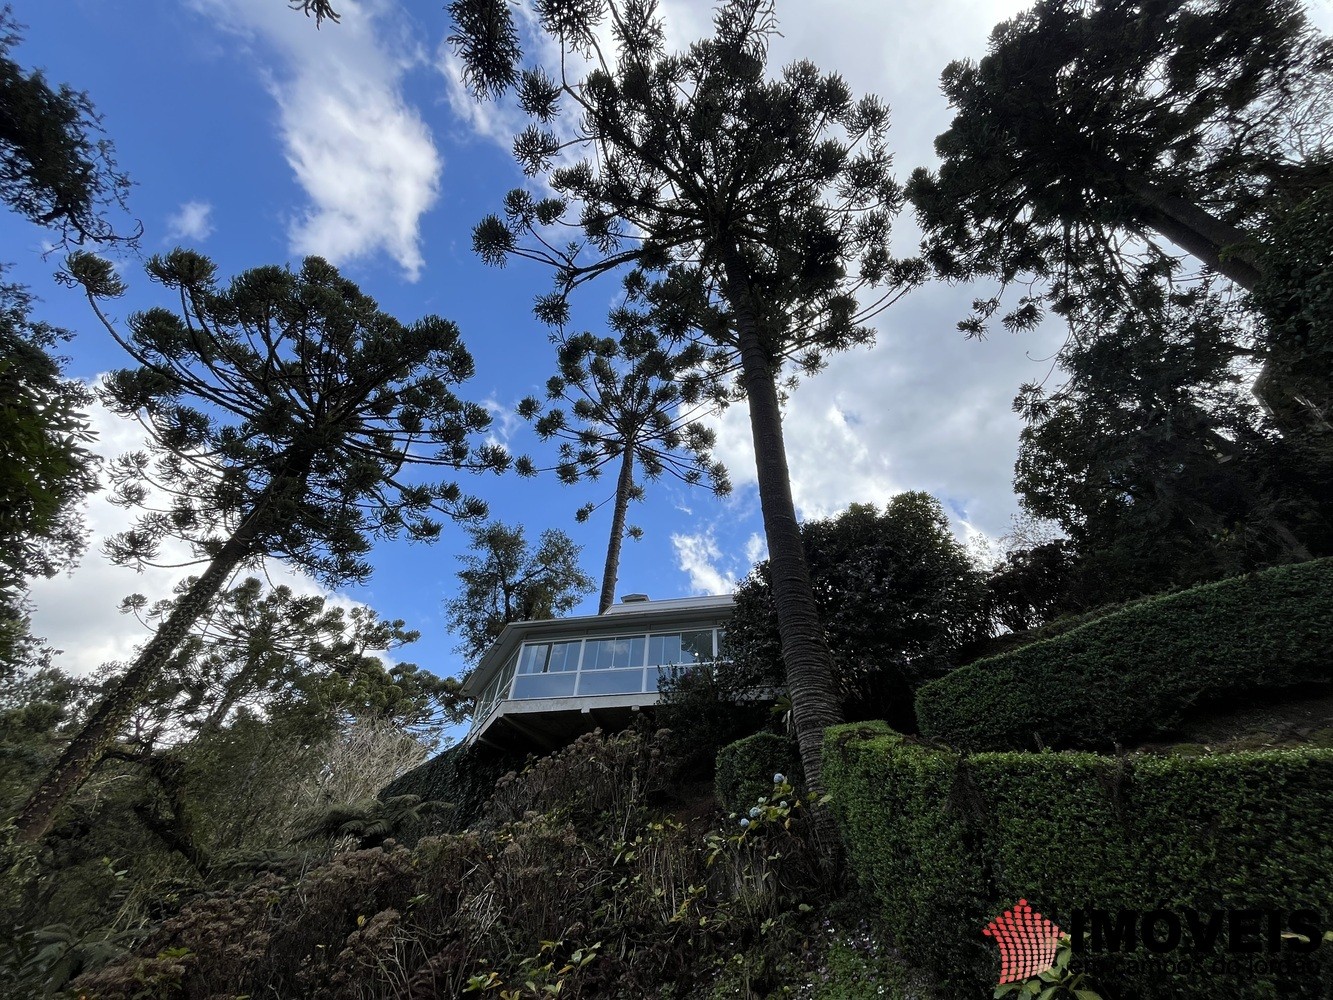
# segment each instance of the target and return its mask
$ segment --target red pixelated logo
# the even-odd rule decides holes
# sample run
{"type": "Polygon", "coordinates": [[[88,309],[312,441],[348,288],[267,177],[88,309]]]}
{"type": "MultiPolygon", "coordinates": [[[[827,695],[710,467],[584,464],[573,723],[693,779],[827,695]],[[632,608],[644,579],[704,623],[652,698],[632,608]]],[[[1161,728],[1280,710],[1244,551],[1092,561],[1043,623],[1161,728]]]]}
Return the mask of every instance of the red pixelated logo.
{"type": "Polygon", "coordinates": [[[1057,947],[1061,932],[1058,926],[1033,910],[1025,899],[1020,899],[1016,905],[991,921],[983,931],[985,935],[995,938],[999,946],[1002,961],[1000,984],[1023,981],[1054,967],[1057,947]]]}

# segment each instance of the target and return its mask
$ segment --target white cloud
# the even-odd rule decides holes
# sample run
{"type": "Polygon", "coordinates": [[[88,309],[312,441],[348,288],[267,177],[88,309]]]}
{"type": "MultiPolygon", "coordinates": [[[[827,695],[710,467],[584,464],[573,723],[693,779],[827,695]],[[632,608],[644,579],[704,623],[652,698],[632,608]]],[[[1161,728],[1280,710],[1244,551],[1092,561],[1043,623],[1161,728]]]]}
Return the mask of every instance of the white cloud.
{"type": "MultiPolygon", "coordinates": [[[[150,633],[131,616],[118,613],[121,599],[133,593],[142,594],[152,602],[171,596],[174,586],[188,575],[201,573],[202,567],[170,568],[149,567],[141,572],[111,563],[99,550],[103,540],[131,525],[135,513],[110,504],[103,492],[89,499],[85,518],[91,533],[88,551],[74,571],[51,579],[37,579],[31,586],[33,633],[48,639],[54,648],[64,651],[55,663],[75,675],[88,676],[105,662],[128,662],[150,633]]],[[[137,422],[119,417],[96,402],[88,410],[91,426],[98,438],[92,450],[108,459],[127,452],[146,448],[143,433],[137,422]]],[[[296,593],[322,595],[331,604],[351,609],[359,602],[321,588],[315,581],[287,565],[271,559],[262,570],[248,570],[275,585],[286,585],[296,593]]],[[[159,562],[178,563],[192,559],[188,545],[176,540],[164,544],[159,562]]]]}
{"type": "Polygon", "coordinates": [[[517,413],[514,406],[502,404],[497,396],[493,394],[480,403],[491,417],[492,422],[485,438],[485,444],[508,448],[516,434],[527,427],[527,423],[517,413]]]}
{"type": "Polygon", "coordinates": [[[714,595],[732,593],[737,583],[736,573],[719,569],[718,562],[724,558],[711,530],[696,534],[671,534],[671,541],[679,567],[689,575],[691,592],[714,595]]]}
{"type": "Polygon", "coordinates": [[[402,78],[425,58],[396,22],[389,23],[385,3],[344,0],[338,5],[342,22],[329,30],[315,31],[305,17],[293,16],[287,5],[269,0],[194,0],[195,6],[212,15],[220,28],[259,42],[265,82],[279,109],[279,129],[287,161],[310,202],[291,223],[289,237],[293,253],[321,255],[339,264],[386,252],[413,281],[424,267],[420,229],[421,217],[437,202],[442,163],[427,125],[402,94],[402,78]]]}
{"type": "MultiPolygon", "coordinates": [[[[966,309],[946,287],[929,286],[881,317],[878,345],[832,357],[827,370],[800,383],[787,404],[783,424],[794,500],[802,518],[826,517],[856,502],[880,504],[903,490],[924,490],[938,497],[951,514],[960,537],[977,530],[993,536],[1004,534],[1016,505],[1011,483],[1021,421],[1009,406],[1021,382],[1042,378],[1050,367],[1033,359],[1049,356],[1063,339],[1063,332],[1052,328],[1015,337],[1001,332],[981,343],[967,341],[952,326],[966,309]]],[[[742,403],[717,420],[717,455],[727,466],[737,489],[755,487],[754,455],[747,407],[742,403]]]]}
{"type": "Polygon", "coordinates": [[[212,205],[207,202],[192,200],[184,203],[167,220],[167,241],[175,241],[184,239],[193,242],[203,242],[213,233],[214,229],[211,220],[212,205]]]}
{"type": "Polygon", "coordinates": [[[752,566],[767,558],[768,554],[766,540],[760,533],[756,532],[751,534],[745,545],[745,561],[752,566]]]}

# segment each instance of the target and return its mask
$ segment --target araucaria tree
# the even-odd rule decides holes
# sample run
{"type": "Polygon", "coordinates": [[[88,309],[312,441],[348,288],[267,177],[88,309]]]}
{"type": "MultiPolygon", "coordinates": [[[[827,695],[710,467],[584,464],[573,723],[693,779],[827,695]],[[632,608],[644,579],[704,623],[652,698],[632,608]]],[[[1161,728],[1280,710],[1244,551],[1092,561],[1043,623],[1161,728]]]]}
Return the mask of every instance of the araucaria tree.
{"type": "MultiPolygon", "coordinates": [[[[1333,67],[1333,45],[1308,23],[1297,0],[1164,0],[1146,5],[1135,0],[1041,0],[1032,10],[996,27],[984,60],[952,62],[941,80],[956,116],[935,142],[942,161],[938,173],[914,170],[908,190],[927,233],[928,257],[944,277],[998,276],[1005,284],[1024,274],[1054,280],[1057,301],[1094,272],[1117,277],[1136,251],[1156,256],[1170,252],[1157,241],[1164,238],[1244,288],[1253,290],[1261,275],[1257,239],[1279,213],[1333,178],[1328,149],[1333,111],[1327,95],[1333,67]]],[[[1006,319],[1019,327],[1036,320],[1041,302],[1027,296],[1006,319]]],[[[985,300],[972,330],[998,303],[985,300]]]]}
{"type": "Polygon", "coordinates": [[[30,221],[59,233],[64,244],[107,243],[138,240],[142,226],[118,233],[106,214],[123,211],[131,182],[117,167],[111,142],[102,135],[102,120],[88,96],[65,85],[52,88],[40,71],[23,69],[9,54],[20,38],[9,5],[0,8],[0,200],[30,221]]]}
{"type": "MultiPolygon", "coordinates": [[[[153,693],[136,712],[136,729],[150,748],[189,736],[213,736],[241,717],[270,719],[281,712],[295,729],[301,719],[306,739],[324,738],[338,726],[353,721],[381,720],[429,737],[448,720],[461,721],[456,681],[419,670],[414,664],[398,662],[386,667],[378,654],[398,650],[420,637],[400,620],[384,620],[364,604],[345,609],[317,595],[293,593],[287,585],[268,588],[252,577],[220,592],[214,604],[172,656],[153,693]]],[[[151,627],[170,617],[176,602],[174,598],[148,605],[142,595],[130,595],[120,607],[151,627]]],[[[177,586],[177,595],[188,595],[195,579],[189,577],[177,586]]]]}
{"type": "Polygon", "coordinates": [[[130,506],[143,505],[155,494],[168,497],[166,509],[151,510],[106,546],[119,563],[152,563],[165,537],[187,540],[204,568],[31,796],[17,823],[21,838],[34,841],[49,828],[61,803],[86,779],[124,723],[234,572],[264,556],[280,557],[331,585],[367,577],[370,539],[405,533],[413,539],[433,540],[442,530],[439,517],[484,517],[485,506],[450,482],[429,482],[411,474],[411,467],[502,467],[505,457],[491,449],[472,450],[468,436],[489,423],[484,408],[456,398],[451,388],[472,376],[473,364],[454,324],[432,316],[406,326],[385,313],[321,258],[307,258],[298,273],[279,267],[253,268],[218,288],[213,263],[180,249],[148,263],[149,276],[176,294],[179,311],[156,308],[132,316],[124,333],[104,314],[99,301],[124,291],[107,262],[88,254],[71,254],[67,277],[82,286],[99,320],[138,365],[109,375],[101,396],[112,410],[139,419],[153,441],[153,453],[131,453],[112,464],[116,498],[130,506]]]}
{"type": "MultiPolygon", "coordinates": [[[[629,503],[643,495],[639,479],[655,480],[667,473],[690,485],[706,483],[717,497],[731,492],[725,468],[711,457],[716,435],[698,419],[711,405],[703,366],[707,352],[693,342],[672,350],[638,312],[621,309],[612,315],[612,325],[620,338],[596,336],[588,332],[556,338],[559,373],[547,382],[547,407],[534,396],[520,402],[519,414],[533,423],[542,440],[560,439],[560,460],[555,471],[563,483],[599,478],[604,466],[617,466],[612,519],[599,600],[599,614],[613,604],[623,538],[638,531],[625,525],[629,503]]],[[[587,504],[576,513],[582,523],[600,504],[587,504]]],[[[536,472],[530,463],[522,463],[518,470],[536,472]]]]}
{"type": "Polygon", "coordinates": [[[457,573],[462,589],[446,603],[447,624],[460,640],[457,650],[474,664],[510,622],[549,619],[571,611],[596,584],[579,566],[580,547],[561,531],[544,530],[535,549],[527,542],[522,525],[511,528],[497,521],[468,527],[472,550],[459,556],[463,566],[457,573]]]}
{"type": "Polygon", "coordinates": [[[652,308],[664,334],[693,332],[708,349],[738,360],[738,387],[748,399],[760,495],[786,670],[806,778],[816,793],[822,787],[822,730],[841,719],[829,653],[812,594],[791,493],[777,389],[789,361],[814,372],[828,353],[871,341],[867,320],[919,278],[919,267],[893,262],[888,247],[890,221],[901,205],[902,192],[889,174],[888,109],[873,96],[855,100],[843,80],[800,61],[769,77],[767,56],[776,25],[771,0],[728,0],[715,12],[715,34],[680,53],[667,53],[661,21],[652,0],[546,0],[530,4],[533,21],[554,43],[560,55],[545,66],[525,62],[512,4],[504,0],[457,0],[448,7],[457,29],[451,40],[463,63],[463,77],[479,98],[514,91],[532,123],[515,138],[514,152],[528,175],[544,175],[553,197],[511,191],[501,216],[489,216],[474,230],[474,245],[485,260],[498,265],[517,255],[555,268],[555,290],[538,301],[539,317],[562,322],[569,292],[588,280],[624,269],[627,290],[652,308]],[[605,49],[597,32],[610,27],[616,51],[605,49]]]}

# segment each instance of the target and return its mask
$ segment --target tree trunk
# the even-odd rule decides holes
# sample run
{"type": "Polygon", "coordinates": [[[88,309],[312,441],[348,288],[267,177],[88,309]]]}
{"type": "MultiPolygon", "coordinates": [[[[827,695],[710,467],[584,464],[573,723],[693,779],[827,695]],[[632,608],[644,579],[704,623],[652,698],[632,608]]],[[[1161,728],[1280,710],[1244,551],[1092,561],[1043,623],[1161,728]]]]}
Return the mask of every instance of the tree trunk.
{"type": "Polygon", "coordinates": [[[203,876],[207,877],[212,871],[212,859],[199,844],[189,814],[184,788],[180,779],[180,763],[157,755],[150,751],[141,761],[157,781],[167,799],[169,815],[165,817],[159,814],[151,802],[138,803],[132,809],[148,829],[161,839],[168,848],[180,854],[203,876]]]}
{"type": "Polygon", "coordinates": [[[598,614],[605,613],[614,602],[616,585],[627,510],[633,485],[633,474],[634,452],[631,444],[626,442],[616,489],[612,526],[604,568],[598,614]]]}
{"type": "Polygon", "coordinates": [[[262,661],[256,654],[246,659],[245,665],[224,685],[222,697],[199,728],[196,738],[219,731],[231,710],[246,691],[252,676],[262,665],[262,661]]]}
{"type": "MultiPolygon", "coordinates": [[[[1218,219],[1189,200],[1164,191],[1144,178],[1125,169],[1108,156],[1103,158],[1102,165],[1145,209],[1144,221],[1158,233],[1175,243],[1205,265],[1250,292],[1254,291],[1262,276],[1252,248],[1253,236],[1218,219]]],[[[1253,386],[1253,394],[1284,436],[1307,432],[1311,426],[1318,426],[1322,417],[1319,409],[1282,386],[1276,370],[1277,362],[1270,351],[1253,386]]]]}
{"type": "Polygon", "coordinates": [[[1262,274],[1253,262],[1252,237],[1244,231],[1218,219],[1189,200],[1164,191],[1145,179],[1122,168],[1107,157],[1107,166],[1145,210],[1145,221],[1161,235],[1172,241],[1211,269],[1225,276],[1248,291],[1253,292],[1262,274]]]}
{"type": "MultiPolygon", "coordinates": [[[[777,374],[765,350],[751,300],[743,261],[737,248],[725,260],[726,285],[724,293],[733,315],[749,407],[761,507],[769,555],[772,597],[777,618],[788,691],[805,780],[812,801],[823,795],[822,757],[824,729],[843,721],[829,650],[815,601],[792,497],[776,382],[777,374]]],[[[829,854],[837,855],[838,838],[828,811],[817,807],[812,814],[819,836],[828,839],[829,854]]]]}
{"type": "MultiPolygon", "coordinates": [[[[1284,548],[1291,561],[1302,562],[1312,560],[1314,556],[1306,546],[1291,530],[1284,522],[1269,514],[1259,513],[1260,522],[1268,525],[1284,548]]],[[[1207,416],[1199,409],[1195,415],[1200,431],[1207,439],[1216,453],[1218,462],[1238,460],[1243,452],[1238,445],[1211,427],[1207,416]]]]}
{"type": "Polygon", "coordinates": [[[61,805],[84,783],[153,683],[158,679],[165,664],[241,562],[254,553],[252,545],[263,524],[272,490],[271,485],[199,578],[179,600],[174,610],[60,757],[25,804],[16,822],[19,840],[32,844],[48,832],[61,805]]]}

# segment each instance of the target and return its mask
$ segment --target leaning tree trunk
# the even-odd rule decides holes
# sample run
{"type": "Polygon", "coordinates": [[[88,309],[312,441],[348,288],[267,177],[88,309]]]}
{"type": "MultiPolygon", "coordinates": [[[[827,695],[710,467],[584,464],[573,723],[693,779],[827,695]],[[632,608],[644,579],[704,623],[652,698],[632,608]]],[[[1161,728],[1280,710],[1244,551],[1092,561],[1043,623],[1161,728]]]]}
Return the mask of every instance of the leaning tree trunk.
{"type": "MultiPolygon", "coordinates": [[[[1254,236],[1217,218],[1188,199],[1169,193],[1141,176],[1118,165],[1109,157],[1104,157],[1102,165],[1140,205],[1144,221],[1150,228],[1176,244],[1209,268],[1226,277],[1252,294],[1264,276],[1254,252],[1254,236]]],[[[1322,412],[1283,384],[1279,358],[1270,350],[1252,387],[1253,394],[1284,436],[1307,433],[1312,428],[1328,427],[1322,412]]]]}
{"type": "Polygon", "coordinates": [[[1124,171],[1120,177],[1125,187],[1140,203],[1145,210],[1145,222],[1160,234],[1175,243],[1208,267],[1228,278],[1252,293],[1262,275],[1254,261],[1251,235],[1217,218],[1187,199],[1169,193],[1136,175],[1124,171]]]}
{"type": "Polygon", "coordinates": [[[209,606],[237,566],[254,553],[253,544],[268,513],[267,497],[263,496],[188,591],[177,602],[174,610],[60,757],[25,804],[15,823],[20,841],[35,842],[48,832],[61,805],[81,786],[101,760],[123,726],[162,671],[165,664],[209,606]]]}
{"type": "MultiPolygon", "coordinates": [[[[726,262],[726,296],[734,320],[746,393],[748,397],[758,485],[771,571],[771,592],[778,623],[784,667],[804,776],[812,801],[823,795],[822,757],[824,729],[843,720],[830,654],[814,597],[792,496],[776,382],[777,375],[762,342],[739,250],[733,250],[726,262]]],[[[826,809],[816,808],[813,813],[817,831],[835,853],[839,842],[832,820],[826,809]]]]}
{"type": "Polygon", "coordinates": [[[634,449],[631,443],[626,441],[615,494],[613,519],[604,568],[598,614],[605,613],[613,604],[627,511],[633,486],[634,449]]]}

